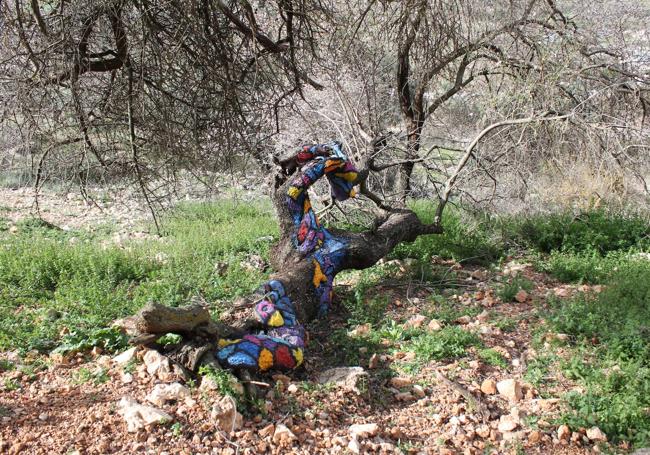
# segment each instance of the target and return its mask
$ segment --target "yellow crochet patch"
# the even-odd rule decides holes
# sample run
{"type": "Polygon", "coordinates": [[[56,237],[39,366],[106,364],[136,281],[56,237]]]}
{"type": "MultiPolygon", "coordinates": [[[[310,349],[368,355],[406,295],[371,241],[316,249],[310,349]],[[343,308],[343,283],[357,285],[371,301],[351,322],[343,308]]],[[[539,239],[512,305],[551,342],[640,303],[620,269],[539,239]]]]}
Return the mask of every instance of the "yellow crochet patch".
{"type": "Polygon", "coordinates": [[[287,193],[289,196],[295,200],[301,194],[302,190],[302,188],[292,186],[288,189],[287,193]]]}
{"type": "Polygon", "coordinates": [[[268,325],[272,327],[279,327],[284,325],[284,320],[280,312],[279,311],[275,311],[268,321],[268,325]]]}
{"type": "Polygon", "coordinates": [[[232,340],[226,339],[219,339],[218,342],[218,347],[221,348],[225,347],[226,346],[237,343],[238,342],[242,340],[240,339],[236,339],[232,340]]]}
{"type": "Polygon", "coordinates": [[[317,287],[322,283],[327,281],[327,277],[323,273],[319,263],[315,260],[313,260],[314,266],[313,284],[316,288],[317,287]]]}
{"type": "Polygon", "coordinates": [[[273,364],[273,354],[267,349],[263,348],[259,354],[258,363],[260,370],[264,371],[269,369],[273,364]]]}
{"type": "Polygon", "coordinates": [[[357,176],[357,172],[350,171],[348,172],[340,173],[336,173],[335,176],[343,179],[349,182],[352,182],[356,180],[357,176]]]}
{"type": "Polygon", "coordinates": [[[303,353],[302,349],[299,348],[297,349],[292,350],[294,358],[296,359],[296,367],[300,366],[303,362],[303,353]]]}

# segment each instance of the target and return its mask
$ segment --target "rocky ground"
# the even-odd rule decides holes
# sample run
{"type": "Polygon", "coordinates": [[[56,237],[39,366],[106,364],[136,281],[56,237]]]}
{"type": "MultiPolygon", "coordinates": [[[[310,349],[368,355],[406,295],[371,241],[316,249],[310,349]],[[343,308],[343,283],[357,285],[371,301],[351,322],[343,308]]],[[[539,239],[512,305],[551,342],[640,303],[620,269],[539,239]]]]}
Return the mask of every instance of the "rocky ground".
{"type": "MultiPolygon", "coordinates": [[[[346,312],[337,307],[327,321],[312,325],[305,368],[288,375],[273,375],[255,378],[264,395],[252,405],[237,407],[232,397],[219,393],[225,388],[213,378],[191,378],[174,369],[158,352],[133,349],[116,357],[104,355],[99,349],[69,357],[35,358],[30,367],[0,373],[0,452],[12,454],[89,454],[122,453],[180,454],[335,453],[486,454],[498,453],[577,454],[622,450],[626,447],[610,447],[599,428],[572,428],[556,423],[562,409],[561,396],[575,386],[559,374],[542,388],[525,380],[528,367],[544,350],[562,356],[562,334],[546,333],[540,312],[550,294],[564,299],[577,292],[599,292],[598,288],[560,285],[527,265],[511,261],[500,269],[466,268],[458,263],[439,261],[454,270],[464,284],[447,295],[456,305],[476,310],[449,323],[478,334],[484,346],[499,352],[506,362],[499,366],[482,358],[474,347],[464,357],[424,363],[413,369],[414,354],[392,339],[380,339],[381,350],[374,353],[353,343],[371,329],[367,326],[348,327],[346,312]],[[520,272],[534,283],[534,289],[517,293],[513,302],[502,302],[494,292],[502,277],[520,272]],[[344,365],[337,353],[352,348],[358,350],[357,363],[344,365]],[[542,344],[533,342],[533,333],[542,333],[542,344]],[[344,342],[331,334],[347,331],[344,342]],[[502,329],[502,321],[511,321],[508,330],[502,329]]],[[[431,290],[396,281],[374,291],[389,298],[390,318],[400,322],[396,327],[438,331],[446,324],[425,316],[431,290]]],[[[136,207],[118,208],[88,206],[82,215],[66,215],[69,205],[54,198],[47,203],[61,212],[49,212],[58,225],[78,226],[114,218],[124,225],[124,233],[134,226],[136,207]]],[[[19,208],[28,206],[27,198],[13,193],[13,199],[2,198],[2,205],[12,207],[8,217],[20,217],[19,208]]],[[[5,352],[3,359],[18,363],[25,361],[5,352]]],[[[338,285],[342,294],[355,277],[338,285]]]]}

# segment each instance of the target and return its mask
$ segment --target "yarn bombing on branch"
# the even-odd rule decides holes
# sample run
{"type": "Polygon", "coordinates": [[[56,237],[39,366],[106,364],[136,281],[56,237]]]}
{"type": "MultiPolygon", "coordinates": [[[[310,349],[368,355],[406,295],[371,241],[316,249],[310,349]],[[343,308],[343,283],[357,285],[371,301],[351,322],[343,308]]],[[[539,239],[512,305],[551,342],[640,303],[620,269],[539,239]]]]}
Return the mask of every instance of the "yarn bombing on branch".
{"type": "MultiPolygon", "coordinates": [[[[324,316],[328,311],[332,298],[334,277],[340,270],[347,251],[346,239],[334,236],[320,224],[310,202],[308,188],[324,175],[328,179],[333,197],[340,202],[355,195],[353,187],[357,177],[357,170],[342,151],[340,142],[304,146],[296,156],[296,161],[302,168],[289,184],[286,197],[286,203],[293,219],[295,229],[292,238],[295,247],[306,259],[311,259],[314,267],[312,282],[315,294],[319,302],[319,316],[324,316]]],[[[285,370],[295,368],[302,364],[306,335],[304,328],[297,320],[294,304],[286,294],[283,284],[275,279],[263,284],[258,293],[260,298],[254,309],[255,316],[264,329],[259,333],[246,335],[239,339],[219,341],[218,360],[224,367],[246,369],[263,372],[272,369],[285,370]]]]}

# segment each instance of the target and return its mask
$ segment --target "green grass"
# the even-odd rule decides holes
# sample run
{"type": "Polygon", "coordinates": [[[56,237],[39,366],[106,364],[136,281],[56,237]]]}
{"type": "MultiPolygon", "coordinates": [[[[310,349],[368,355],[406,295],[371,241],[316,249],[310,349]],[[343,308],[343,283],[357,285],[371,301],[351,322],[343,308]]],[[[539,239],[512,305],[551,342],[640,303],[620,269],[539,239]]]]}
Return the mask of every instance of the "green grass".
{"type": "Polygon", "coordinates": [[[99,368],[94,371],[84,367],[82,367],[73,374],[71,379],[73,383],[77,384],[81,384],[91,382],[96,385],[102,384],[107,382],[110,378],[104,368],[99,368]]]}
{"type": "Polygon", "coordinates": [[[499,352],[494,349],[486,348],[478,351],[478,356],[486,363],[493,366],[502,368],[507,370],[508,366],[508,362],[499,352]]]}
{"type": "Polygon", "coordinates": [[[467,331],[457,326],[448,326],[437,332],[429,333],[424,333],[412,339],[407,348],[409,351],[414,352],[418,361],[423,362],[428,362],[434,360],[439,360],[456,358],[465,355],[466,351],[470,346],[479,345],[480,341],[478,335],[467,331]]]}
{"type": "Polygon", "coordinates": [[[620,264],[617,270],[610,275],[602,292],[596,295],[580,295],[567,302],[555,301],[553,310],[548,319],[555,331],[569,334],[574,341],[574,356],[561,364],[564,374],[584,387],[585,393],[571,393],[566,398],[572,409],[563,419],[574,428],[597,425],[615,442],[622,440],[630,441],[636,446],[641,447],[650,444],[650,345],[650,261],[634,261],[620,264]]]}
{"type": "MultiPolygon", "coordinates": [[[[111,244],[105,237],[106,232],[63,231],[36,219],[19,222],[17,235],[0,232],[0,350],[18,349],[24,352],[34,349],[46,353],[61,345],[73,348],[75,341],[69,338],[95,338],[94,331],[105,328],[115,319],[131,315],[149,300],[174,306],[186,303],[192,296],[199,295],[214,305],[215,312],[219,311],[223,302],[248,294],[262,282],[265,272],[244,269],[240,264],[251,251],[267,258],[270,242],[265,237],[278,235],[277,227],[269,206],[261,203],[244,205],[224,202],[215,204],[183,204],[163,219],[163,234],[162,239],[128,243],[123,247],[111,244]],[[71,244],[70,237],[86,240],[71,244]],[[101,242],[109,245],[101,248],[101,242]]],[[[110,343],[103,346],[110,349],[114,346],[110,343]]]]}
{"type": "Polygon", "coordinates": [[[647,250],[650,246],[650,227],[648,218],[643,216],[612,213],[602,210],[595,210],[577,215],[570,213],[538,214],[520,217],[505,217],[498,221],[497,225],[505,242],[522,246],[526,248],[544,253],[550,253],[554,251],[561,251],[574,253],[595,251],[601,255],[614,251],[624,251],[632,249],[647,250]]]}
{"type": "MultiPolygon", "coordinates": [[[[503,253],[503,249],[494,235],[492,223],[488,217],[469,218],[453,207],[449,207],[444,213],[443,220],[444,233],[439,235],[420,236],[415,242],[400,244],[392,253],[390,257],[401,258],[413,258],[428,261],[434,256],[449,258],[467,263],[487,264],[496,261],[503,253]]],[[[420,200],[412,202],[411,207],[422,221],[428,223],[432,222],[435,211],[435,204],[429,201],[420,200]]]]}

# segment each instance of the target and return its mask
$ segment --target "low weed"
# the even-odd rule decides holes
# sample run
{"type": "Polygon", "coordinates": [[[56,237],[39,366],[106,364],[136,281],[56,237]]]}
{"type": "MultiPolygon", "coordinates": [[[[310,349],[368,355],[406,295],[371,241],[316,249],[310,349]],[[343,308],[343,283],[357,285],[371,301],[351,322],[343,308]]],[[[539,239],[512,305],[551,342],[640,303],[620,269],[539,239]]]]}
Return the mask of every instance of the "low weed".
{"type": "Polygon", "coordinates": [[[480,349],[478,352],[478,356],[487,364],[504,369],[508,369],[508,363],[502,354],[495,350],[496,349],[487,348],[485,349],[480,349]]]}
{"type": "Polygon", "coordinates": [[[94,347],[100,347],[105,351],[110,353],[122,350],[128,345],[128,337],[116,327],[109,327],[107,328],[93,328],[85,331],[81,330],[73,331],[63,337],[59,345],[53,352],[64,354],[70,353],[87,351],[94,347]]]}
{"type": "Polygon", "coordinates": [[[481,313],[482,308],[478,306],[472,306],[456,305],[446,297],[434,294],[430,297],[431,301],[431,305],[425,310],[425,315],[433,319],[436,319],[444,323],[451,323],[463,316],[467,316],[474,317],[481,313]]]}
{"type": "Polygon", "coordinates": [[[515,319],[511,317],[501,316],[497,316],[491,320],[492,324],[497,328],[503,332],[511,332],[515,330],[519,323],[519,320],[515,319]]]}
{"type": "Polygon", "coordinates": [[[329,336],[328,341],[324,346],[325,347],[324,356],[328,359],[328,363],[334,366],[339,366],[360,365],[362,357],[361,350],[367,351],[363,356],[368,356],[387,349],[381,345],[376,331],[373,330],[368,336],[354,337],[349,336],[347,329],[338,329],[331,332],[329,336]]]}
{"type": "Polygon", "coordinates": [[[439,331],[431,333],[424,333],[412,339],[408,345],[407,350],[414,352],[419,361],[424,362],[461,357],[466,353],[466,349],[471,346],[480,344],[480,340],[478,336],[457,326],[448,326],[439,331]]]}
{"type": "Polygon", "coordinates": [[[170,427],[171,432],[174,437],[179,437],[182,435],[183,429],[182,424],[179,422],[174,422],[170,427]]]}
{"type": "Polygon", "coordinates": [[[570,393],[566,398],[573,410],[563,416],[565,421],[574,427],[588,427],[596,425],[607,434],[611,441],[616,442],[623,440],[632,442],[636,446],[645,446],[650,443],[650,417],[647,412],[650,407],[650,261],[633,261],[621,263],[608,277],[603,291],[598,294],[581,294],[568,301],[555,300],[551,302],[552,311],[547,319],[555,331],[569,334],[575,342],[574,356],[560,364],[566,376],[582,385],[584,393],[570,393]]]}
{"type": "Polygon", "coordinates": [[[74,372],[71,378],[73,383],[78,384],[82,384],[86,383],[91,382],[96,385],[102,384],[107,382],[110,378],[107,373],[107,370],[103,368],[99,368],[95,370],[92,370],[88,368],[83,367],[78,370],[74,372]]]}
{"type": "Polygon", "coordinates": [[[216,384],[217,390],[221,395],[228,395],[234,398],[239,408],[241,408],[244,398],[239,384],[237,380],[230,371],[218,369],[204,365],[200,367],[198,372],[200,376],[209,378],[216,384]]]}
{"type": "Polygon", "coordinates": [[[14,379],[9,378],[5,378],[3,382],[4,390],[7,391],[12,391],[16,390],[20,388],[20,384],[14,379]]]}
{"type": "Polygon", "coordinates": [[[518,274],[513,277],[509,279],[501,286],[497,293],[498,297],[504,302],[510,302],[514,300],[516,295],[520,290],[524,290],[528,292],[532,290],[534,285],[530,280],[526,278],[519,274],[518,274]]]}

